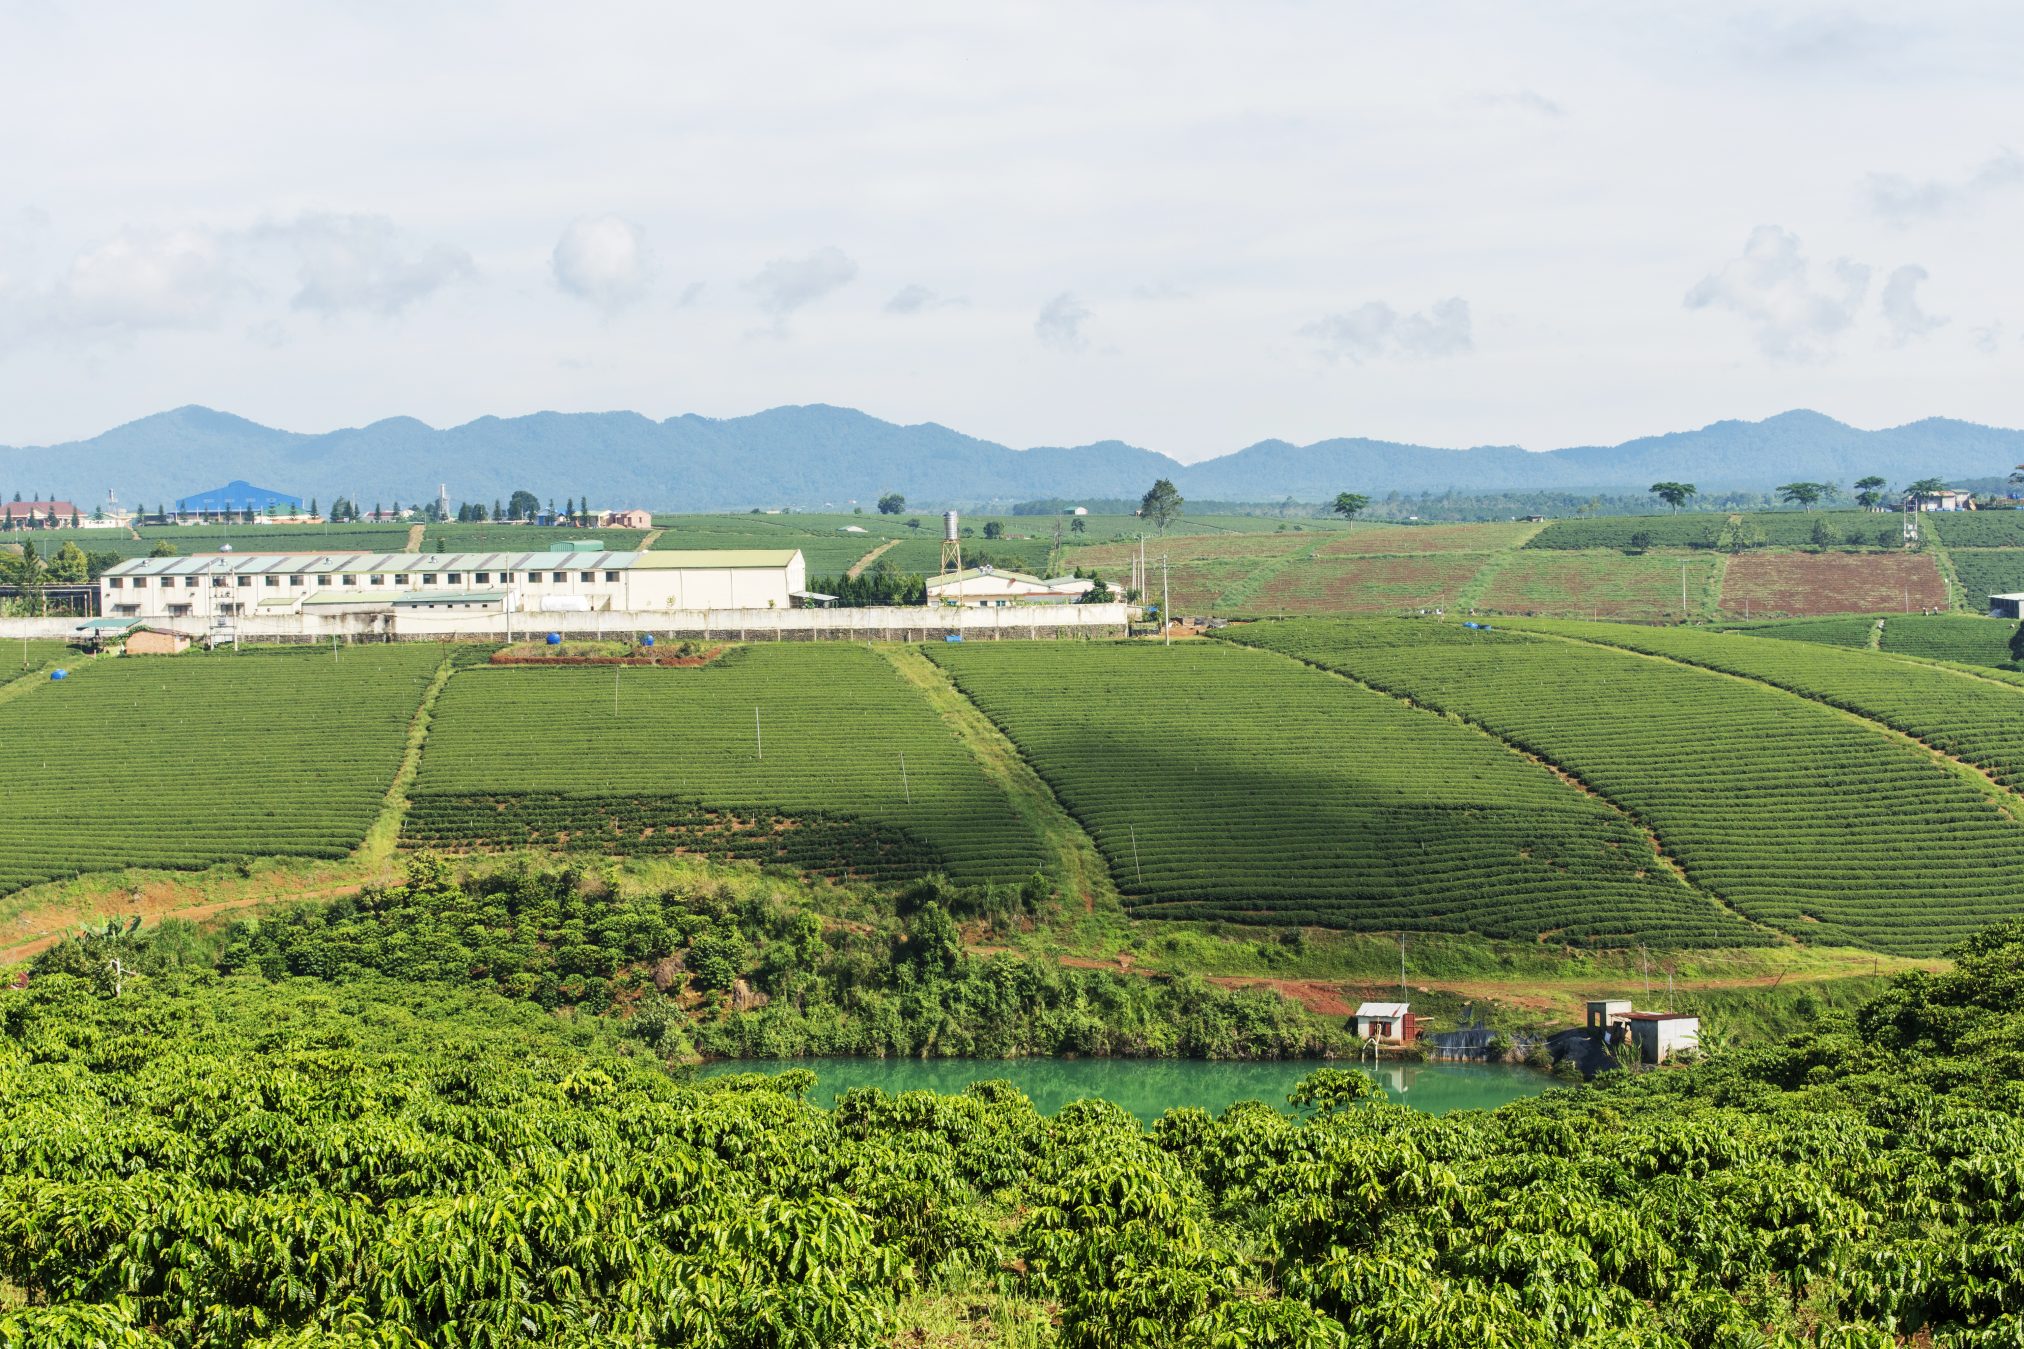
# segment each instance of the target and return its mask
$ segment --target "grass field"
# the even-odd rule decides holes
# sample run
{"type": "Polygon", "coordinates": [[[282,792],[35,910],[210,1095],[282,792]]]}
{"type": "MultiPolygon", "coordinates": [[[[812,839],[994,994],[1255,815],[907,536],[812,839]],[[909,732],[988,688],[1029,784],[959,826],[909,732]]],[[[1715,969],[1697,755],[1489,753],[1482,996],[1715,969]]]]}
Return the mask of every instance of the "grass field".
{"type": "Polygon", "coordinates": [[[1866,616],[1760,621],[1718,625],[1718,630],[1849,648],[1868,648],[1875,634],[1876,619],[1866,616]]]}
{"type": "Polygon", "coordinates": [[[1600,616],[1643,620],[1676,619],[1682,615],[1682,576],[1685,572],[1685,615],[1695,618],[1706,613],[1707,593],[1719,561],[1699,555],[1583,553],[1520,550],[1493,576],[1476,607],[1494,612],[1600,616]]]}
{"type": "Polygon", "coordinates": [[[407,823],[408,844],[464,848],[533,844],[612,853],[684,852],[787,865],[815,873],[895,881],[942,869],[963,883],[1018,882],[1042,866],[1042,844],[918,692],[868,648],[837,643],[736,648],[709,665],[692,669],[487,666],[462,671],[451,680],[438,703],[407,823]]]}
{"type": "Polygon", "coordinates": [[[1928,608],[1944,610],[1951,606],[1947,588],[1931,554],[1869,554],[1790,552],[1756,552],[1732,558],[1723,581],[1721,607],[1730,614],[1803,616],[1839,613],[1914,612],[1928,608]]]}
{"type": "MultiPolygon", "coordinates": [[[[1316,661],[1426,706],[1460,715],[1562,767],[1645,822],[1695,882],[1745,915],[1811,942],[1864,944],[1906,954],[1929,954],[1991,922],[2024,916],[2024,831],[1987,788],[1932,755],[1822,704],[1772,686],[1612,648],[1505,631],[1471,632],[1453,623],[1296,621],[1234,630],[1244,640],[1316,661]]],[[[1718,639],[1740,651],[1780,644],[1741,636],[1718,639]]],[[[1863,655],[1784,644],[1810,658],[1863,655]]],[[[1674,635],[1624,626],[1618,635],[1674,635]]]]}
{"type": "Polygon", "coordinates": [[[1973,612],[1984,612],[1989,594],[2024,592],[2024,549],[1973,549],[1949,548],[1949,556],[1964,593],[1964,603],[1973,612]]]}
{"type": "Polygon", "coordinates": [[[1898,548],[1900,525],[1895,516],[1854,510],[1756,512],[1736,515],[1714,512],[1691,512],[1675,515],[1629,516],[1566,519],[1549,522],[1524,546],[1542,550],[1631,549],[1634,536],[1647,536],[1651,548],[1715,549],[1734,539],[1749,547],[1812,547],[1816,526],[1826,531],[1829,547],[1855,549],[1898,548]]]}
{"type": "Polygon", "coordinates": [[[2018,622],[1965,614],[1911,615],[1892,614],[1879,619],[1863,618],[1810,619],[1735,626],[1727,630],[1758,636],[1847,647],[1867,647],[1873,635],[1878,639],[1877,648],[1887,653],[1994,668],[2007,668],[2020,664],[2018,622]]]}
{"type": "Polygon", "coordinates": [[[1431,553],[1485,553],[1518,546],[1541,528],[1538,524],[1521,522],[1489,522],[1481,523],[1429,525],[1361,525],[1345,532],[1342,536],[1325,542],[1316,554],[1323,557],[1354,554],[1383,555],[1431,553]]]}
{"type": "Polygon", "coordinates": [[[1921,528],[1931,530],[1947,548],[2024,548],[2024,510],[1965,512],[1931,512],[1921,515],[1921,528]]]}
{"type": "Polygon", "coordinates": [[[1561,941],[1645,939],[1683,945],[1748,943],[1754,935],[1663,868],[1636,827],[1616,812],[1477,732],[1273,655],[1216,642],[1163,647],[1112,643],[1056,648],[1014,644],[935,648],[928,653],[1008,736],[1097,843],[1120,891],[1138,915],[1348,927],[1550,935],[1561,941]]]}
{"type": "Polygon", "coordinates": [[[25,693],[0,702],[0,732],[11,788],[0,821],[0,893],[78,873],[133,868],[194,868],[256,856],[339,857],[361,842],[392,785],[421,695],[444,656],[431,646],[347,648],[337,660],[313,649],[83,661],[62,681],[35,681],[25,693]]]}

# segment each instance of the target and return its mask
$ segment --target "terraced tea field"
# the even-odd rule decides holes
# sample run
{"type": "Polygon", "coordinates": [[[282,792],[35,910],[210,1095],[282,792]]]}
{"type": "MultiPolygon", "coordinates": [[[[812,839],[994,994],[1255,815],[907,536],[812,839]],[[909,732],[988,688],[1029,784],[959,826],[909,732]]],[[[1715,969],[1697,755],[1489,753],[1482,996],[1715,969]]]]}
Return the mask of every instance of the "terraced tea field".
{"type": "Polygon", "coordinates": [[[1949,548],[1949,556],[1961,585],[1966,606],[1975,612],[1984,612],[1988,594],[2024,592],[2024,549],[1975,549],[1949,548]]]}
{"type": "Polygon", "coordinates": [[[1878,649],[1888,653],[1993,668],[2011,667],[2020,663],[2019,622],[1963,614],[1891,615],[1878,619],[1864,618],[1799,620],[1735,626],[1724,630],[1777,639],[1850,647],[1867,647],[1873,635],[1878,638],[1878,649]]]}
{"type": "Polygon", "coordinates": [[[1729,634],[1608,624],[1526,623],[1526,628],[1666,657],[1766,683],[1882,723],[1913,736],[1944,753],[1971,762],[2008,787],[2024,787],[2024,692],[1976,675],[1870,653],[1729,634]]]}
{"type": "Polygon", "coordinates": [[[1944,610],[1950,606],[1949,593],[1931,554],[1758,553],[1741,554],[1730,561],[1722,588],[1721,607],[1729,613],[1759,616],[1797,616],[1842,613],[1914,612],[1927,608],[1944,610]]]}
{"type": "MultiPolygon", "coordinates": [[[[1748,916],[1813,942],[1856,942],[1908,954],[1929,954],[1991,922],[2024,916],[2024,829],[1962,773],[1828,706],[1765,684],[1613,648],[1507,631],[1472,632],[1455,623],[1296,620],[1233,631],[1240,639],[1337,669],[1423,705],[1463,716],[1567,769],[1648,824],[1696,882],[1748,916]]],[[[2007,756],[1984,717],[1990,704],[1962,678],[1949,688],[1959,723],[1987,731],[1981,753],[2007,756]]],[[[1808,661],[1829,657],[1913,667],[1827,648],[1784,644],[1808,661]]],[[[1779,643],[1741,636],[1716,639],[1737,651],[1773,648],[1779,643]]],[[[1623,627],[1618,636],[1658,640],[1691,635],[1623,627]]],[[[1865,685],[1865,698],[1881,698],[1895,675],[1865,685]]],[[[2017,695],[1990,685],[1991,693],[2024,708],[2017,695]]]]}
{"type": "Polygon", "coordinates": [[[0,702],[0,739],[11,789],[0,817],[0,894],[48,880],[127,867],[190,869],[263,855],[341,857],[360,842],[392,784],[420,698],[445,653],[428,645],[345,649],[335,662],[327,652],[303,649],[223,655],[81,661],[64,681],[46,681],[0,702]]]}
{"type": "Polygon", "coordinates": [[[1692,511],[1681,514],[1579,518],[1550,521],[1524,546],[1544,550],[1631,549],[1636,536],[1646,536],[1650,548],[1716,549],[1727,536],[1740,536],[1750,547],[1812,547],[1815,526],[1824,526],[1830,537],[1830,547],[1859,548],[1898,547],[1900,526],[1895,516],[1853,510],[1808,512],[1795,510],[1732,514],[1710,511],[1692,511]]]}
{"type": "Polygon", "coordinates": [[[963,883],[1018,882],[1042,867],[1042,845],[930,706],[879,656],[862,646],[823,643],[740,647],[708,665],[689,669],[486,666],[460,671],[440,695],[407,820],[406,843],[457,849],[526,844],[615,853],[687,852],[789,865],[810,872],[894,881],[941,869],[963,883]]]}
{"type": "Polygon", "coordinates": [[[1645,940],[1683,945],[1748,943],[1756,934],[1681,882],[1656,859],[1643,835],[1625,817],[1473,730],[1273,655],[1222,643],[1110,644],[937,646],[928,653],[1009,737],[1096,842],[1126,902],[1141,916],[1550,936],[1557,940],[1645,940]]]}

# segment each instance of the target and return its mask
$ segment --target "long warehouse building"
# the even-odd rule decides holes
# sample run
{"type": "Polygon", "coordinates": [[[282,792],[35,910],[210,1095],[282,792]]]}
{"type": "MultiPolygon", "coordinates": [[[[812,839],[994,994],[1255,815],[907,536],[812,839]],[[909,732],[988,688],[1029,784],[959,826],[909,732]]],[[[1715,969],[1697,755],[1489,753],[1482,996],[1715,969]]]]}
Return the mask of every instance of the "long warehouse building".
{"type": "Polygon", "coordinates": [[[664,611],[788,609],[806,594],[806,563],[799,550],[610,551],[586,543],[573,550],[476,553],[221,553],[196,556],[130,559],[106,569],[99,582],[100,613],[112,618],[211,620],[317,614],[329,616],[411,612],[415,615],[607,612],[642,614],[664,611]]]}

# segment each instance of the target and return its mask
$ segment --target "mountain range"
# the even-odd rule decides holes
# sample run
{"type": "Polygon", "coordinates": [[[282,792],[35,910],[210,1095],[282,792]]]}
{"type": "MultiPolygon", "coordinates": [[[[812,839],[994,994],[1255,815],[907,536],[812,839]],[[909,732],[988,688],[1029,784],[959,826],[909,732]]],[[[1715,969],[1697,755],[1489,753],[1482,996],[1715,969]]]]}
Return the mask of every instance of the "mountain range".
{"type": "Polygon", "coordinates": [[[1303,445],[1269,439],[1192,465],[1120,441],[1018,450],[933,424],[899,425],[845,407],[784,406],[729,420],[682,415],[659,422],[629,411],[489,417],[441,430],[407,417],[318,434],[283,431],[197,405],[153,415],[85,440],[50,446],[0,447],[0,490],[95,504],[111,490],[128,506],[172,501],[221,478],[272,483],[303,497],[349,496],[366,504],[433,499],[441,482],[453,500],[491,501],[524,487],[543,498],[587,495],[597,503],[680,511],[840,505],[899,490],[916,505],[1003,506],[1020,500],[1137,497],[1157,478],[1169,477],[1187,498],[1231,502],[1325,501],[1344,489],[1368,494],[1464,491],[1642,492],[1657,479],[1691,480],[1704,491],[1759,490],[1797,479],[1847,484],[1872,472],[1898,484],[1921,477],[1991,478],[2024,460],[2024,432],[1935,417],[1889,429],[1865,430],[1804,410],[1598,446],[1532,452],[1512,445],[1450,449],[1341,437],[1303,445]]]}

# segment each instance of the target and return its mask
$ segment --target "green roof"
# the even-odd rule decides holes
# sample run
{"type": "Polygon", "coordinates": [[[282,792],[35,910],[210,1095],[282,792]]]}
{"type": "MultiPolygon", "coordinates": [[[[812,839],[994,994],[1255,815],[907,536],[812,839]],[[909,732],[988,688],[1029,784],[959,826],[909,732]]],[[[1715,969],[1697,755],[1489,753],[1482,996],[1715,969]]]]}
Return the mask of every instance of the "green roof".
{"type": "Polygon", "coordinates": [[[393,603],[398,606],[411,606],[442,603],[502,603],[506,597],[506,591],[443,591],[437,592],[421,591],[404,593],[394,598],[393,603]]]}
{"type": "Polygon", "coordinates": [[[122,633],[128,632],[143,625],[138,618],[102,617],[92,619],[80,624],[76,630],[80,632],[101,633],[113,632],[122,633]]]}

